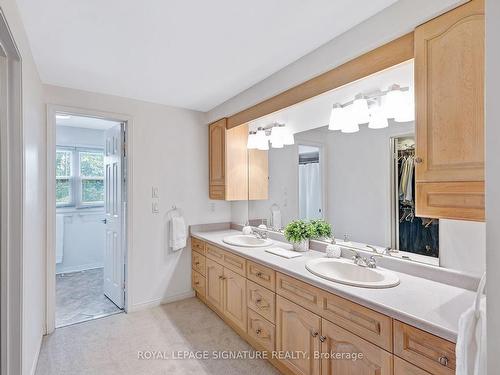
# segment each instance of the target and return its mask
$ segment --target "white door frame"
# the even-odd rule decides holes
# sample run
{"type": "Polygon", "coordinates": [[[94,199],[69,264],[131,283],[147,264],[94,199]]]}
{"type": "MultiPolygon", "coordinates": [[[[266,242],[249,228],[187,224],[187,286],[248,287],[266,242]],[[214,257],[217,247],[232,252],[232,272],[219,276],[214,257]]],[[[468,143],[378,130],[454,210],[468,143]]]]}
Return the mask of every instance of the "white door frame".
{"type": "Polygon", "coordinates": [[[131,301],[130,286],[130,261],[132,242],[133,215],[132,211],[133,205],[132,183],[133,179],[133,156],[132,117],[126,115],[76,107],[48,104],[47,109],[47,247],[46,260],[47,264],[46,287],[46,335],[55,331],[55,311],[56,299],[55,290],[56,256],[55,242],[56,234],[55,169],[56,139],[56,113],[66,113],[71,115],[93,117],[125,123],[126,141],[125,145],[126,163],[126,197],[123,198],[126,203],[125,227],[126,231],[124,250],[125,258],[125,306],[123,310],[127,311],[131,301]]]}
{"type": "Polygon", "coordinates": [[[0,65],[0,115],[0,162],[1,166],[0,183],[0,203],[1,209],[0,228],[0,254],[1,258],[0,279],[0,313],[1,317],[0,338],[0,371],[1,375],[22,373],[22,330],[23,308],[23,225],[24,193],[25,184],[24,177],[24,148],[22,114],[22,63],[20,54],[1,8],[0,9],[0,54],[2,58],[0,65]]]}

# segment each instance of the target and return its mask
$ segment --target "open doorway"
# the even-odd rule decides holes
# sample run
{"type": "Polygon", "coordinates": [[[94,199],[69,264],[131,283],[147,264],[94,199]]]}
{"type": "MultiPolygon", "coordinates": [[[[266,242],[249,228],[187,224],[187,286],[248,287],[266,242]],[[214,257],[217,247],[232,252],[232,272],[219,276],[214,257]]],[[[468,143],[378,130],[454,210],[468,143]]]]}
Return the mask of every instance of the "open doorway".
{"type": "Polygon", "coordinates": [[[298,159],[299,165],[298,176],[299,188],[298,186],[299,196],[299,218],[307,220],[318,219],[323,219],[323,204],[322,181],[321,150],[319,146],[299,144],[298,147],[298,159]]]}
{"type": "Polygon", "coordinates": [[[79,115],[63,112],[55,112],[56,143],[54,160],[55,164],[55,258],[55,328],[122,312],[125,304],[125,199],[126,195],[125,172],[125,124],[118,121],[79,115]]]}

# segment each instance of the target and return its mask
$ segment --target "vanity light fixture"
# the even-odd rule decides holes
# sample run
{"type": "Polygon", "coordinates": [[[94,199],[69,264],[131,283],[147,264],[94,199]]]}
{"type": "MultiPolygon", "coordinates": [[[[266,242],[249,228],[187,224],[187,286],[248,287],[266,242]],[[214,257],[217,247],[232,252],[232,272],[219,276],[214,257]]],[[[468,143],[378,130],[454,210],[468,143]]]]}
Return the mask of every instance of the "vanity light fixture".
{"type": "Polygon", "coordinates": [[[283,144],[286,145],[292,145],[295,143],[294,140],[294,135],[290,129],[285,129],[284,134],[285,132],[285,135],[283,139],[283,144]]]}
{"type": "Polygon", "coordinates": [[[370,109],[370,119],[369,123],[368,128],[373,129],[380,129],[388,127],[388,120],[381,106],[377,104],[374,104],[370,109]]]}
{"type": "Polygon", "coordinates": [[[285,128],[285,124],[277,123],[271,128],[270,141],[273,149],[274,148],[283,148],[284,146],[285,128]]]}
{"type": "Polygon", "coordinates": [[[247,143],[247,149],[256,149],[258,140],[257,138],[256,131],[250,131],[248,136],[247,143]]]}
{"type": "Polygon", "coordinates": [[[385,110],[387,118],[396,118],[404,105],[404,100],[403,93],[399,85],[395,84],[388,88],[389,89],[386,95],[385,102],[385,110]]]}
{"type": "Polygon", "coordinates": [[[329,123],[328,128],[330,130],[341,130],[344,122],[345,120],[345,112],[341,105],[337,103],[335,104],[334,104],[331,111],[329,123]]]}
{"type": "Polygon", "coordinates": [[[256,140],[257,149],[265,151],[265,150],[269,150],[269,141],[264,128],[263,127],[259,127],[256,133],[256,137],[257,141],[256,140]]]}
{"type": "Polygon", "coordinates": [[[363,94],[359,94],[357,95],[356,95],[354,100],[352,104],[352,113],[357,124],[361,124],[368,123],[370,118],[369,117],[368,102],[366,98],[363,94]]]}
{"type": "Polygon", "coordinates": [[[349,106],[344,108],[345,114],[344,120],[341,131],[343,133],[354,133],[359,131],[359,125],[355,118],[355,117],[353,113],[353,106],[349,106]]]}

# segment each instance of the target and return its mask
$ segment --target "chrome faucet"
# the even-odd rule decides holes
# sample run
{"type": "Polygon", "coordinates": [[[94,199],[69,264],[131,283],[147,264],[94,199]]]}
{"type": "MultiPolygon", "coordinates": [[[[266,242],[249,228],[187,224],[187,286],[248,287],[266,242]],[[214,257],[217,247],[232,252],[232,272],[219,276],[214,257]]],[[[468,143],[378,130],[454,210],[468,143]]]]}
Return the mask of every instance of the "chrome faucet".
{"type": "Polygon", "coordinates": [[[357,251],[353,249],[348,249],[350,250],[355,254],[352,258],[354,264],[363,267],[371,268],[375,268],[377,267],[376,260],[374,256],[370,256],[370,258],[362,257],[357,251]]]}
{"type": "Polygon", "coordinates": [[[365,246],[368,248],[373,252],[377,254],[378,254],[378,251],[377,250],[374,246],[368,245],[365,246]]]}
{"type": "Polygon", "coordinates": [[[263,239],[267,239],[268,236],[267,231],[255,229],[252,230],[253,234],[256,238],[263,239]]]}

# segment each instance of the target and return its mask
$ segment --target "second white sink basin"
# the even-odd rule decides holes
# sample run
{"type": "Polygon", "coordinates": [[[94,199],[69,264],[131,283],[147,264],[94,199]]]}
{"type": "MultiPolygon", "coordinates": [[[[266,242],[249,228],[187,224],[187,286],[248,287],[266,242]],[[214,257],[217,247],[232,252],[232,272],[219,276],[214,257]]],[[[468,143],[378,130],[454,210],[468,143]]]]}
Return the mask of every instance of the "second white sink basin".
{"type": "Polygon", "coordinates": [[[332,281],[354,286],[369,288],[388,288],[393,287],[399,284],[399,277],[393,272],[385,269],[362,267],[353,263],[352,261],[343,259],[321,258],[309,261],[306,265],[306,269],[310,272],[322,278],[332,281]]]}
{"type": "Polygon", "coordinates": [[[252,235],[233,235],[224,238],[222,241],[230,245],[245,247],[261,247],[270,246],[274,242],[269,239],[264,239],[258,238],[252,235]]]}

